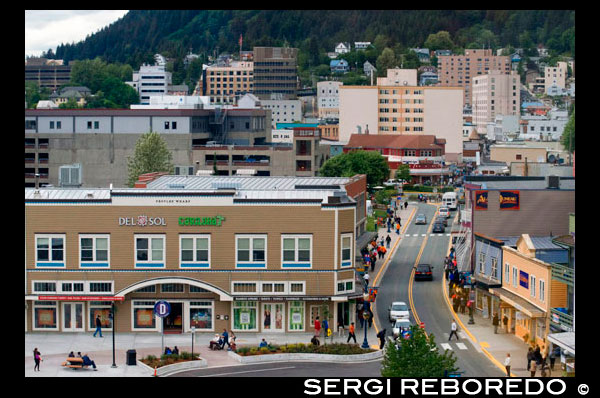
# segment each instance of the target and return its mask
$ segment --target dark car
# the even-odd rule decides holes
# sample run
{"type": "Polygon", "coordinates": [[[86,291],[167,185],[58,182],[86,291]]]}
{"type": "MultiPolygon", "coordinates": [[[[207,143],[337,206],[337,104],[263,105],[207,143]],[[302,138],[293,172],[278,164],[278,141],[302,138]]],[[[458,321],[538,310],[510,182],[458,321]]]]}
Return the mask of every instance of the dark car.
{"type": "Polygon", "coordinates": [[[437,216],[434,221],[434,223],[442,223],[446,228],[448,225],[448,223],[447,218],[446,218],[442,216],[437,216]]]}
{"type": "Polygon", "coordinates": [[[433,267],[431,265],[425,264],[419,264],[419,265],[415,267],[415,275],[414,279],[417,280],[433,280],[433,276],[432,271],[433,267]]]}
{"type": "Polygon", "coordinates": [[[435,233],[437,232],[440,233],[444,233],[445,231],[445,226],[440,222],[435,222],[433,226],[433,230],[431,230],[435,233]]]}

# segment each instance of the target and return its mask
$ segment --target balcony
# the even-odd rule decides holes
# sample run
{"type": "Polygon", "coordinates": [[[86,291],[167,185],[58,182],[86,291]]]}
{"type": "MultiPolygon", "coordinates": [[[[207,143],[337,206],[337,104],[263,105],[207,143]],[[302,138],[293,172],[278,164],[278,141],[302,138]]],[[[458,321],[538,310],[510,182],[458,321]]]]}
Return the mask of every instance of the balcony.
{"type": "Polygon", "coordinates": [[[569,311],[565,308],[552,308],[551,311],[550,323],[554,326],[559,328],[565,331],[573,331],[573,316],[566,311],[569,311]]]}
{"type": "Polygon", "coordinates": [[[566,284],[572,287],[574,286],[574,277],[575,271],[573,268],[558,264],[552,263],[552,279],[553,279],[566,284]]]}

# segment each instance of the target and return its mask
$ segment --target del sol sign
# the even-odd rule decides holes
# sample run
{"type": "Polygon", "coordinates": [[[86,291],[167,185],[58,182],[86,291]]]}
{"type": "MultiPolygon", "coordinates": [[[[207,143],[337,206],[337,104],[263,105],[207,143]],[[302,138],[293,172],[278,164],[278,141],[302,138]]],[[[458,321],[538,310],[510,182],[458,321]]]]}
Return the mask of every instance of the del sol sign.
{"type": "Polygon", "coordinates": [[[135,217],[119,217],[119,226],[139,226],[143,227],[148,226],[166,226],[166,222],[164,217],[150,217],[143,215],[135,217]]]}

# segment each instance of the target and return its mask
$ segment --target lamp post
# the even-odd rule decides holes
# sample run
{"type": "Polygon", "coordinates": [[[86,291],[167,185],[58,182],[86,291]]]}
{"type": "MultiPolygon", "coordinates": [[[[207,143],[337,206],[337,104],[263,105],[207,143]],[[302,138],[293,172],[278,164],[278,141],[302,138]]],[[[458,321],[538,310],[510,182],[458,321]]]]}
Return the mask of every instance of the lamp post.
{"type": "Polygon", "coordinates": [[[194,339],[195,329],[197,329],[193,326],[191,327],[192,341],[192,360],[194,360],[194,339]]]}
{"type": "Polygon", "coordinates": [[[369,346],[367,338],[368,320],[370,315],[369,316],[369,311],[363,311],[363,317],[365,322],[364,323],[365,327],[364,328],[365,332],[363,344],[362,344],[361,348],[365,349],[369,348],[369,346]]]}
{"type": "Polygon", "coordinates": [[[473,312],[474,302],[475,296],[473,288],[474,288],[473,284],[471,284],[471,290],[469,294],[469,298],[471,302],[471,304],[469,307],[469,319],[468,324],[472,325],[475,324],[473,316],[473,312]]]}
{"type": "Polygon", "coordinates": [[[115,314],[115,306],[114,301],[111,306],[110,318],[112,322],[112,342],[113,362],[110,368],[117,368],[117,366],[115,362],[115,328],[116,328],[114,312],[115,314]]]}

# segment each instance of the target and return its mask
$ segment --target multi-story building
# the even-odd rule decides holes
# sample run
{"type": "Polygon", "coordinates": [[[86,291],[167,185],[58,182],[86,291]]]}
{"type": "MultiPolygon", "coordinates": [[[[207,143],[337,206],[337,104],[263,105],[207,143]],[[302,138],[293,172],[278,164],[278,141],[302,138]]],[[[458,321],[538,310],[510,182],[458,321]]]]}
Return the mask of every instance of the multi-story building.
{"type": "Polygon", "coordinates": [[[562,62],[557,62],[557,65],[553,67],[547,65],[544,69],[544,82],[545,86],[544,91],[546,93],[551,86],[556,86],[562,89],[566,89],[566,82],[568,71],[568,66],[567,62],[562,62]]]}
{"type": "Polygon", "coordinates": [[[355,48],[355,50],[364,50],[368,49],[371,45],[371,42],[354,42],[355,48]]]}
{"type": "Polygon", "coordinates": [[[316,316],[330,316],[330,323],[342,319],[345,326],[355,321],[356,303],[362,296],[362,286],[355,284],[356,221],[360,218],[358,206],[347,186],[350,179],[336,178],[297,179],[293,178],[251,178],[196,177],[169,181],[160,188],[102,189],[71,189],[45,188],[25,190],[25,332],[92,332],[97,315],[107,330],[112,330],[111,305],[116,307],[114,323],[117,332],[158,332],[187,333],[194,327],[196,331],[219,332],[225,328],[237,333],[310,332],[316,316]],[[154,315],[153,308],[158,299],[170,302],[171,312],[165,320],[154,315]]]}
{"type": "Polygon", "coordinates": [[[244,94],[253,92],[254,84],[253,78],[254,70],[254,66],[253,62],[243,61],[232,61],[234,62],[211,65],[204,65],[202,75],[202,95],[210,97],[210,104],[228,104],[235,105],[244,94]]]}
{"type": "Polygon", "coordinates": [[[320,131],[320,135],[321,139],[323,139],[331,141],[339,141],[339,124],[322,124],[324,125],[319,125],[318,127],[320,131]]]}
{"type": "Polygon", "coordinates": [[[352,134],[368,131],[372,134],[392,135],[399,134],[419,135],[430,134],[446,140],[446,155],[451,156],[458,156],[462,151],[463,101],[463,89],[459,87],[416,86],[416,72],[414,85],[403,86],[404,79],[398,84],[371,86],[340,86],[340,141],[347,142],[352,134]]]}
{"type": "Polygon", "coordinates": [[[332,118],[339,119],[339,89],[343,84],[342,82],[332,81],[323,81],[317,83],[317,93],[318,115],[319,118],[332,118]]]}
{"type": "Polygon", "coordinates": [[[488,123],[494,121],[496,115],[515,116],[520,116],[520,80],[517,72],[511,71],[507,74],[502,71],[495,70],[491,70],[486,73],[472,78],[472,104],[473,122],[481,133],[485,133],[487,128],[488,123]]]}
{"type": "Polygon", "coordinates": [[[168,95],[168,88],[172,83],[172,76],[171,72],[167,72],[164,65],[148,65],[144,64],[140,66],[139,71],[133,73],[132,81],[126,82],[126,83],[134,88],[140,96],[140,104],[150,104],[150,96],[164,95],[168,95]]]}
{"type": "Polygon", "coordinates": [[[298,48],[266,47],[254,47],[254,94],[260,99],[272,99],[271,95],[275,93],[277,99],[296,99],[298,89],[297,60],[298,48]]]}
{"type": "Polygon", "coordinates": [[[303,120],[302,101],[298,99],[294,100],[287,100],[266,99],[259,101],[262,107],[271,111],[271,128],[276,128],[277,123],[292,123],[303,120]]]}
{"type": "Polygon", "coordinates": [[[43,58],[33,58],[26,61],[25,68],[25,82],[35,82],[40,88],[48,88],[53,91],[57,90],[61,86],[70,82],[71,76],[71,65],[63,65],[62,60],[50,60],[43,58]]]}
{"type": "Polygon", "coordinates": [[[25,110],[25,185],[30,186],[51,184],[59,186],[59,166],[80,163],[82,174],[80,179],[84,187],[107,186],[112,183],[116,187],[125,187],[128,179],[127,157],[133,155],[137,141],[142,134],[152,130],[161,134],[173,156],[173,163],[177,166],[193,166],[194,147],[213,141],[226,144],[251,145],[264,144],[270,136],[270,112],[262,109],[133,109],[107,109],[45,110],[25,110]]]}
{"type": "Polygon", "coordinates": [[[86,97],[91,96],[91,91],[89,88],[82,86],[77,86],[73,87],[63,87],[59,93],[55,92],[49,96],[49,99],[52,100],[55,104],[59,105],[67,102],[71,99],[75,100],[80,107],[84,106],[86,102],[86,97]]]}
{"type": "Polygon", "coordinates": [[[471,78],[478,75],[482,75],[491,70],[498,70],[505,74],[509,74],[511,70],[511,62],[509,56],[494,56],[491,49],[466,49],[464,55],[454,55],[446,56],[441,54],[438,58],[438,75],[439,85],[443,87],[454,86],[464,87],[464,103],[470,106],[472,98],[472,85],[471,78]]]}

